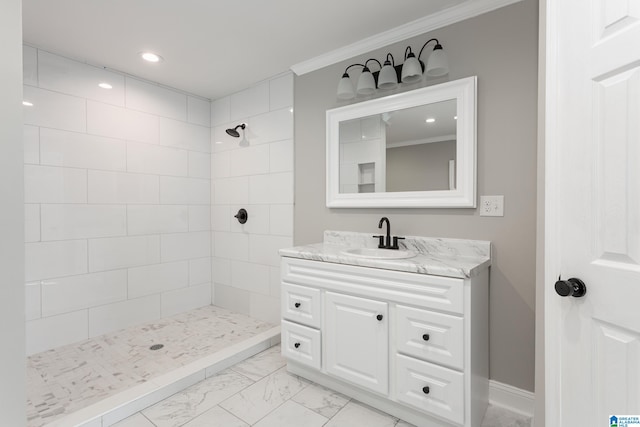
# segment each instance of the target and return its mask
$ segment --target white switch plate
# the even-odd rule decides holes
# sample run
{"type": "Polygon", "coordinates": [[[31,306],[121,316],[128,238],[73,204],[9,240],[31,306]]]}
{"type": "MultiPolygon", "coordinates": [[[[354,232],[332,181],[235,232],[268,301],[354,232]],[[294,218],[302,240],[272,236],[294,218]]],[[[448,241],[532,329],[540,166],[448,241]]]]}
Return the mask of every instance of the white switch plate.
{"type": "Polygon", "coordinates": [[[504,217],[504,195],[499,195],[497,196],[481,196],[480,205],[480,216],[485,216],[504,217]]]}

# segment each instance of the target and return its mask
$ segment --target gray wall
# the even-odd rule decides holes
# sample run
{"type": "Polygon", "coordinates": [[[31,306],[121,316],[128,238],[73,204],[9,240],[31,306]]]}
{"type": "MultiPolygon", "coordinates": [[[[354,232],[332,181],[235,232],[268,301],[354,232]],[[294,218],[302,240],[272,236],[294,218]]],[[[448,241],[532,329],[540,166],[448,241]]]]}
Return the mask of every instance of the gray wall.
{"type": "MultiPolygon", "coordinates": [[[[296,245],[321,241],[323,229],[375,232],[380,216],[390,217],[394,234],[491,240],[493,245],[490,291],[490,376],[494,380],[530,391],[534,390],[534,341],[536,214],[537,68],[538,0],[527,0],[454,25],[297,77],[295,81],[295,192],[294,239],[296,245]],[[382,60],[388,51],[401,58],[407,44],[418,50],[429,37],[438,37],[448,55],[451,80],[478,75],[478,195],[505,195],[505,217],[479,217],[479,209],[328,209],[325,205],[325,147],[325,110],[346,104],[337,102],[335,94],[338,81],[346,66],[373,57],[382,60]]],[[[397,90],[412,90],[422,84],[397,90]]]]}
{"type": "Polygon", "coordinates": [[[0,2],[0,38],[3,44],[3,57],[0,69],[0,138],[0,198],[1,202],[0,214],[0,340],[3,344],[0,353],[0,425],[20,427],[25,425],[26,418],[25,365],[25,331],[24,327],[25,305],[23,284],[24,280],[23,164],[22,129],[22,53],[21,0],[11,0],[0,2]]]}
{"type": "Polygon", "coordinates": [[[449,190],[449,161],[455,159],[456,151],[456,141],[445,141],[444,142],[430,143],[393,148],[386,148],[386,191],[414,191],[449,190]]]}

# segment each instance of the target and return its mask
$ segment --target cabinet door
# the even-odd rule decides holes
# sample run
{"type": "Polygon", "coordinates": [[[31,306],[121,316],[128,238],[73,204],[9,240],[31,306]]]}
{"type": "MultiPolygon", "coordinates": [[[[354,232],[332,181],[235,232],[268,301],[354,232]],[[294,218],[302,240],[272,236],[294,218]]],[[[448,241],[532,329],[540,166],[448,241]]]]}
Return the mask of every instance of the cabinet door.
{"type": "Polygon", "coordinates": [[[325,327],[323,339],[326,345],[326,371],[330,374],[373,391],[383,394],[388,394],[388,303],[368,299],[327,292],[325,296],[325,327]]]}

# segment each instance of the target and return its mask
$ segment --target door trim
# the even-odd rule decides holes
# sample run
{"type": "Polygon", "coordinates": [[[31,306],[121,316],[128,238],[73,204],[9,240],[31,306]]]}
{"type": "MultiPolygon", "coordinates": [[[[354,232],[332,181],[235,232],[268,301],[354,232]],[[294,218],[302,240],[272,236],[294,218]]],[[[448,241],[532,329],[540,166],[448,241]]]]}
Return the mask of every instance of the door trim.
{"type": "Polygon", "coordinates": [[[557,327],[559,323],[560,309],[559,300],[554,291],[553,284],[560,270],[562,233],[560,225],[560,194],[561,142],[558,116],[559,108],[557,70],[559,66],[558,55],[558,40],[561,34],[558,20],[559,10],[558,1],[546,0],[545,24],[546,28],[544,58],[546,63],[545,72],[545,121],[544,128],[545,164],[544,189],[545,193],[544,234],[544,275],[543,279],[544,311],[544,337],[545,355],[544,359],[545,393],[545,415],[541,425],[561,425],[561,402],[557,399],[561,394],[561,356],[559,352],[560,347],[561,329],[557,327]]]}

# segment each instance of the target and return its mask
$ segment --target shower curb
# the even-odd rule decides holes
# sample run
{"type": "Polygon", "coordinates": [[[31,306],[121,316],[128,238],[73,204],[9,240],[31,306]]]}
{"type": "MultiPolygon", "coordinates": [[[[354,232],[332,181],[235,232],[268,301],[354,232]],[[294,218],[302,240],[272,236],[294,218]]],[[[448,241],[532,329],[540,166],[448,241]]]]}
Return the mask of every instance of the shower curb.
{"type": "Polygon", "coordinates": [[[244,341],[230,346],[198,360],[102,400],[98,402],[45,425],[44,427],[108,427],[160,401],[250,357],[275,345],[280,342],[280,326],[276,326],[244,341]]]}

